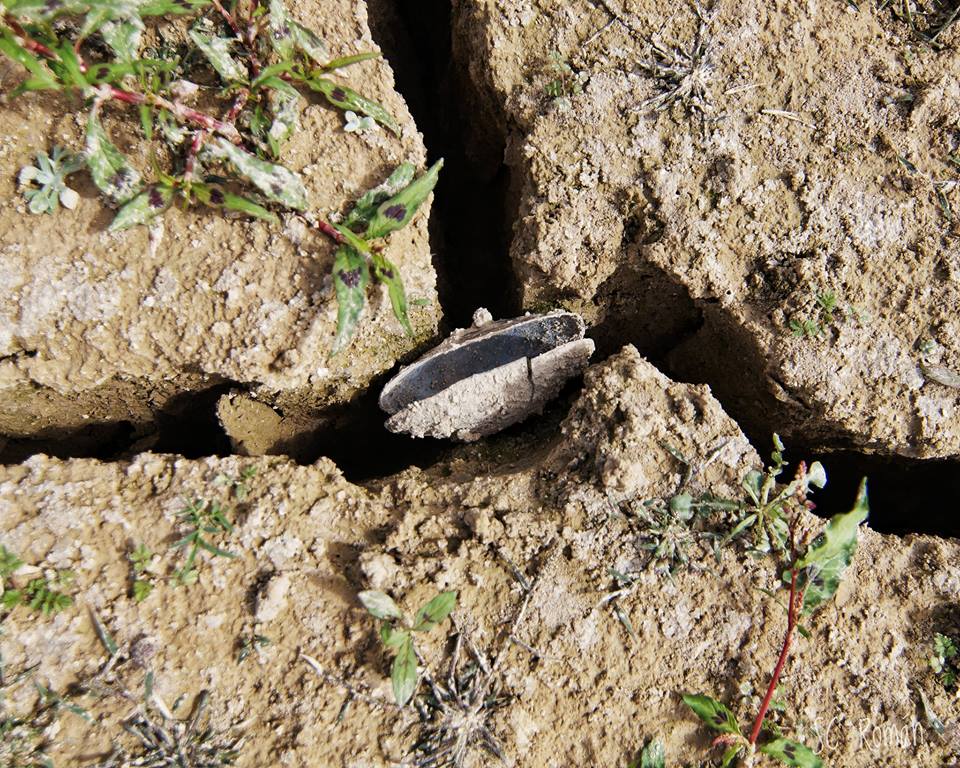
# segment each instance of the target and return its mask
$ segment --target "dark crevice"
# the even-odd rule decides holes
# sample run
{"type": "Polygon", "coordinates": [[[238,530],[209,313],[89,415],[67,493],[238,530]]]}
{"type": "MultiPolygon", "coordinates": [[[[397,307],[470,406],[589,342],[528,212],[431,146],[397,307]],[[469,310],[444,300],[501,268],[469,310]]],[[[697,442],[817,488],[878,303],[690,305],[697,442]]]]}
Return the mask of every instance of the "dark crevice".
{"type": "MultiPolygon", "coordinates": [[[[693,301],[680,281],[654,267],[642,250],[661,236],[655,219],[639,208],[625,211],[624,260],[599,292],[605,314],[588,332],[597,344],[596,363],[630,343],[675,381],[710,384],[714,394],[764,457],[768,454],[772,431],[786,435],[788,459],[820,460],[828,470],[829,484],[815,495],[819,514],[829,515],[849,509],[862,476],[869,477],[872,528],[882,532],[960,536],[954,500],[960,497],[960,462],[880,457],[849,449],[839,434],[815,434],[809,407],[782,382],[770,380],[765,353],[735,327],[714,298],[693,301]]],[[[446,159],[431,211],[430,234],[445,330],[469,325],[474,309],[485,305],[496,318],[519,314],[519,290],[510,259],[511,230],[519,212],[509,167],[503,162],[504,126],[476,124],[495,121],[481,105],[454,51],[450,0],[368,0],[371,31],[395,72],[397,89],[404,97],[425,139],[429,160],[446,159]],[[472,151],[471,142],[481,132],[485,139],[484,151],[472,151]]],[[[390,373],[379,377],[351,403],[316,416],[315,425],[278,450],[305,464],[329,456],[353,482],[370,482],[413,466],[426,467],[447,459],[453,468],[458,458],[482,458],[488,466],[505,467],[553,439],[580,386],[575,380],[541,416],[469,447],[441,440],[417,440],[387,432],[377,398],[390,373]]],[[[12,464],[40,452],[60,457],[122,458],[143,449],[179,454],[188,458],[230,454],[232,447],[216,416],[217,401],[223,394],[245,390],[232,381],[198,392],[185,393],[166,403],[153,424],[99,423],[72,430],[52,429],[33,438],[0,440],[0,461],[12,464]]]]}

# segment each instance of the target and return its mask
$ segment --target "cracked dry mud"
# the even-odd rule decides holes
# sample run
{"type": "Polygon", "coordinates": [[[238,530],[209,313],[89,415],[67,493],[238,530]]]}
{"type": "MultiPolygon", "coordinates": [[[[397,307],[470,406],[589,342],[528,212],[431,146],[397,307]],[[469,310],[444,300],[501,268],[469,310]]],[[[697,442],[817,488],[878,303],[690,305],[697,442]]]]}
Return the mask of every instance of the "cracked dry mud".
{"type": "MultiPolygon", "coordinates": [[[[92,766],[137,742],[121,725],[136,710],[149,674],[155,695],[183,721],[206,690],[209,724],[223,745],[239,739],[237,766],[388,766],[413,764],[424,726],[416,710],[391,706],[390,660],[356,594],[363,589],[387,590],[409,611],[441,589],[460,590],[452,621],[418,639],[426,673],[444,678],[457,632],[498,664],[502,704],[482,720],[512,767],[627,766],[651,736],[665,741],[669,765],[706,765],[710,738],[679,700],[683,691],[705,692],[730,704],[742,723],[752,718],[781,644],[785,612],[763,592],[780,584],[774,565],[729,545],[718,562],[702,542],[691,547],[692,567],[667,578],[649,568],[619,502],[670,498],[687,473],[676,452],[706,465],[689,480],[689,491],[740,499],[742,477],[764,463],[746,435],[767,441],[771,431],[808,446],[901,456],[958,458],[958,391],[925,377],[919,364],[960,368],[956,319],[958,240],[930,185],[951,178],[941,159],[959,147],[956,27],[933,50],[888,12],[838,1],[811,5],[716,2],[703,23],[690,9],[647,0],[565,3],[554,0],[454,0],[449,18],[422,20],[452,34],[451,81],[467,115],[465,149],[483,174],[508,163],[512,185],[505,208],[518,208],[511,261],[524,310],[563,306],[583,314],[599,350],[592,367],[544,416],[468,446],[443,445],[423,467],[413,466],[413,442],[392,443],[407,469],[363,483],[351,482],[328,457],[306,466],[276,452],[304,455],[330,407],[369,393],[370,381],[428,348],[440,321],[425,215],[389,243],[410,292],[434,302],[413,312],[416,339],[404,338],[377,296],[349,357],[331,363],[326,356],[335,321],[328,244],[297,216],[277,227],[172,210],[157,233],[102,234],[108,217],[88,187],[76,211],[31,218],[19,212],[14,175],[34,150],[77,133],[62,107],[33,97],[0,106],[1,271],[8,290],[0,299],[0,435],[77,454],[94,449],[119,422],[146,439],[113,461],[36,455],[0,468],[0,543],[28,563],[13,583],[64,568],[74,572],[73,605],[49,618],[18,608],[3,619],[0,646],[6,681],[33,671],[4,689],[0,715],[28,713],[39,697],[33,681],[74,697],[90,720],[65,710],[39,735],[56,766],[92,766]],[[685,49],[700,32],[709,56],[701,94],[655,114],[641,106],[663,90],[640,63],[651,61],[650,42],[685,49]],[[177,412],[187,400],[218,420],[234,454],[193,459],[147,451],[157,419],[177,412]],[[215,540],[236,558],[199,556],[197,584],[177,587],[170,579],[183,562],[184,506],[195,498],[221,504],[236,527],[215,540]],[[833,289],[844,312],[816,338],[794,339],[787,323],[815,312],[814,293],[833,289]],[[609,568],[641,575],[619,604],[639,636],[634,643],[603,597],[613,588],[609,568]],[[546,95],[552,50],[567,58],[580,89],[558,99],[546,95]],[[143,576],[155,585],[142,603],[133,599],[132,551],[143,543],[153,552],[143,576]],[[94,614],[120,647],[112,664],[94,627],[94,614]]],[[[960,632],[960,548],[953,538],[881,535],[867,526],[838,596],[810,621],[783,675],[784,728],[834,767],[947,766],[960,760],[960,706],[928,670],[932,634],[960,632]],[[925,721],[921,694],[946,726],[939,736],[925,721]]],[[[289,151],[321,212],[338,208],[402,160],[425,161],[425,145],[393,82],[392,61],[366,62],[349,76],[401,118],[404,138],[344,136],[337,113],[313,103],[289,151]]],[[[345,54],[372,48],[370,14],[389,8],[391,24],[412,19],[405,2],[338,0],[293,6],[345,54]]],[[[364,434],[360,460],[374,462],[386,436],[364,434]]],[[[915,491],[938,507],[957,505],[933,486],[915,491]]],[[[465,766],[497,765],[491,755],[471,749],[465,766]]],[[[457,270],[457,253],[439,253],[437,272],[457,270]]],[[[348,441],[341,419],[326,437],[348,441]]],[[[172,419],[188,438],[196,425],[172,419]]]]}

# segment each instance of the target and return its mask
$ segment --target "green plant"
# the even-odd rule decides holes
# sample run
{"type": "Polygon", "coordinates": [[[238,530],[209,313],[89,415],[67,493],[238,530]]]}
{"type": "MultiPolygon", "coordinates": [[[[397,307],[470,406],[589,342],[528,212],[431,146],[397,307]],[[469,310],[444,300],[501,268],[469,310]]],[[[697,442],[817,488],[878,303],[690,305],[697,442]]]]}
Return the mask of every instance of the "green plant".
{"type": "MultiPolygon", "coordinates": [[[[296,174],[273,161],[297,126],[304,101],[301,90],[316,92],[336,108],[367,115],[399,135],[399,125],[383,107],[330,78],[334,71],[378,55],[363,54],[330,60],[318,35],[294,20],[280,0],[239,0],[225,7],[217,0],[94,0],[77,2],[8,0],[0,27],[0,53],[26,70],[27,76],[13,93],[46,90],[78,95],[86,106],[84,151],[79,155],[101,193],[120,209],[110,228],[117,230],[148,221],[166,210],[176,199],[277,221],[266,204],[306,211],[308,203],[305,187],[296,174]],[[177,160],[161,170],[157,152],[142,152],[154,158],[153,181],[148,181],[111,140],[101,119],[108,104],[124,108],[149,143],[156,136],[177,160]],[[161,27],[158,44],[144,49],[145,18],[157,18],[162,23],[181,15],[196,15],[181,46],[164,45],[166,27],[161,27]],[[188,104],[199,91],[196,80],[202,81],[211,111],[203,112],[188,104]]],[[[61,192],[46,185],[31,195],[31,210],[53,210],[52,195],[61,192]]],[[[79,169],[72,160],[60,177],[79,169]]]]}
{"type": "Polygon", "coordinates": [[[232,491],[235,498],[240,502],[245,499],[249,491],[249,481],[257,475],[257,466],[247,466],[240,471],[239,475],[235,477],[224,474],[218,475],[214,482],[228,486],[232,491]]]}
{"type": "Polygon", "coordinates": [[[546,66],[546,70],[551,79],[544,88],[546,95],[553,99],[568,98],[581,92],[582,89],[576,73],[565,58],[557,50],[550,53],[550,59],[546,66]]]}
{"type": "Polygon", "coordinates": [[[789,545],[786,566],[781,580],[790,586],[787,604],[787,626],[778,659],[749,735],[743,733],[732,711],[719,701],[705,695],[684,693],[683,700],[706,725],[720,734],[713,743],[726,749],[720,764],[730,766],[743,754],[751,761],[756,750],[788,765],[803,768],[821,768],[823,763],[806,745],[785,738],[765,722],[781,676],[786,664],[801,617],[809,617],[836,593],[845,570],[855,554],[859,526],[869,515],[865,478],[861,483],[855,504],[849,512],[836,515],[830,519],[823,530],[808,543],[802,556],[797,553],[804,545],[796,540],[800,526],[799,514],[793,513],[788,521],[789,545]],[[766,737],[760,744],[760,736],[765,733],[766,737]]]}
{"type": "Polygon", "coordinates": [[[72,598],[61,590],[68,588],[72,585],[74,576],[70,570],[61,570],[52,578],[39,577],[32,579],[22,588],[7,588],[7,584],[13,574],[23,563],[15,555],[0,546],[0,586],[4,587],[0,600],[0,607],[9,611],[20,605],[24,605],[47,616],[68,608],[73,602],[72,598]]]}
{"type": "Polygon", "coordinates": [[[31,213],[54,213],[61,204],[66,208],[73,209],[78,201],[78,193],[66,185],[66,177],[84,167],[86,162],[82,155],[68,153],[58,146],[54,146],[50,155],[43,151],[36,153],[36,165],[23,166],[18,175],[18,182],[28,203],[28,207],[31,213]]]}
{"type": "Polygon", "coordinates": [[[149,766],[153,768],[219,768],[226,765],[232,765],[239,759],[243,738],[227,738],[203,723],[210,696],[208,691],[201,691],[194,705],[192,714],[185,720],[176,720],[164,704],[159,703],[152,691],[152,677],[148,676],[144,694],[144,703],[123,725],[125,731],[137,739],[137,745],[132,751],[117,745],[111,755],[91,768],[126,768],[130,766],[149,766]]]}
{"type": "Polygon", "coordinates": [[[412,164],[403,163],[382,183],[360,197],[351,211],[342,221],[320,222],[319,227],[338,244],[334,259],[333,276],[338,305],[337,331],[332,354],[339,352],[352,339],[366,300],[366,292],[372,274],[374,281],[386,285],[394,314],[408,335],[414,334],[408,316],[406,294],[398,268],[382,254],[382,244],[376,242],[407,225],[413,218],[417,210],[436,185],[444,162],[441,158],[420,178],[415,178],[416,170],[412,164]]]}
{"type": "Polygon", "coordinates": [[[929,659],[929,664],[941,685],[947,690],[955,688],[960,674],[960,658],[958,658],[958,647],[955,639],[940,633],[935,633],[933,641],[933,652],[929,659]]]}
{"type": "Polygon", "coordinates": [[[270,644],[271,640],[266,636],[254,633],[238,641],[239,647],[237,657],[238,664],[244,662],[253,652],[270,644]]]}
{"type": "Polygon", "coordinates": [[[814,295],[814,317],[796,315],[789,320],[788,326],[793,336],[799,338],[815,338],[823,335],[826,329],[840,322],[837,312],[861,319],[862,313],[856,308],[850,305],[845,311],[839,307],[839,301],[836,293],[830,290],[825,290],[814,295]]]}
{"type": "Polygon", "coordinates": [[[233,525],[227,518],[225,512],[218,503],[196,498],[178,515],[186,521],[190,531],[171,546],[175,549],[186,549],[188,552],[186,561],[182,567],[174,571],[174,579],[177,584],[188,585],[196,583],[198,576],[197,568],[195,563],[197,555],[201,549],[216,557],[235,558],[236,554],[219,548],[206,539],[204,535],[216,535],[233,532],[233,525]]]}
{"type": "Polygon", "coordinates": [[[153,580],[149,577],[148,568],[155,554],[142,543],[130,553],[129,557],[134,575],[132,586],[132,595],[135,601],[139,603],[146,599],[154,588],[153,580]]]}
{"type": "Polygon", "coordinates": [[[416,650],[414,644],[414,634],[429,631],[444,620],[454,609],[457,598],[457,591],[448,591],[440,593],[421,607],[412,620],[403,613],[389,595],[381,591],[372,590],[359,593],[359,599],[369,613],[381,621],[379,634],[383,644],[394,652],[391,674],[395,702],[402,707],[411,699],[417,686],[418,679],[416,650]]]}
{"type": "Polygon", "coordinates": [[[774,449],[771,454],[771,462],[763,471],[752,470],[742,479],[742,486],[747,493],[749,500],[740,503],[737,515],[737,521],[726,539],[731,540],[749,531],[753,531],[753,550],[766,555],[772,549],[781,552],[785,549],[788,533],[788,519],[792,509],[798,507],[812,509],[813,505],[807,498],[811,486],[822,489],[827,481],[826,473],[820,462],[813,462],[808,469],[804,461],[799,464],[792,480],[784,485],[778,484],[778,478],[787,465],[784,460],[784,445],[778,435],[773,434],[774,449]]]}

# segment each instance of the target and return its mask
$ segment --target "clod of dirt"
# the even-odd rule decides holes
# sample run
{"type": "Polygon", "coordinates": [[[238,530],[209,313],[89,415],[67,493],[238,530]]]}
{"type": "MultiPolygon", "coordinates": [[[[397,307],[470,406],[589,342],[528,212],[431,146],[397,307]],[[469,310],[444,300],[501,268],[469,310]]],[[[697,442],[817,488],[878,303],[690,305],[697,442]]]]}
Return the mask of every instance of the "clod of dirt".
{"type": "Polygon", "coordinates": [[[774,430],[808,444],[914,457],[960,456],[960,393],[928,371],[960,371],[960,240],[958,236],[960,137],[960,23],[944,29],[933,46],[921,33],[935,13],[914,24],[887,4],[820,3],[815,7],[732,0],[670,6],[658,1],[571,4],[562,0],[504,0],[496,3],[454,3],[454,36],[460,67],[472,82],[487,141],[497,130],[521,205],[511,252],[526,308],[557,302],[584,315],[602,348],[616,348],[626,340],[655,355],[679,340],[700,313],[702,328],[670,357],[671,372],[687,380],[708,382],[734,417],[754,436],[774,430]],[[651,325],[644,312],[653,306],[663,320],[651,325]]]}
{"type": "MultiPolygon", "coordinates": [[[[261,402],[282,408],[285,417],[314,416],[348,400],[435,334],[440,316],[428,236],[429,205],[425,205],[411,225],[390,238],[385,255],[399,268],[412,303],[410,317],[415,336],[405,336],[384,293],[373,293],[350,351],[330,358],[337,312],[331,274],[334,246],[312,223],[346,207],[362,193],[383,180],[402,162],[425,163],[425,147],[384,59],[359,63],[341,71],[343,82],[385,105],[403,127],[399,138],[386,131],[345,133],[342,113],[311,97],[302,114],[300,126],[283,149],[282,162],[302,177],[312,206],[307,216],[283,212],[280,226],[203,210],[170,210],[155,226],[107,233],[112,215],[84,173],[71,177],[81,195],[76,209],[31,216],[16,186],[17,171],[53,144],[76,147],[82,135],[73,114],[78,107],[46,92],[25,94],[0,106],[0,285],[0,435],[63,442],[125,421],[136,434],[149,432],[188,395],[230,382],[248,388],[261,402]]],[[[362,0],[294,0],[290,12],[319,33],[333,57],[378,50],[369,32],[366,5],[362,0]]],[[[108,107],[103,116],[114,142],[149,175],[150,153],[141,139],[138,115],[108,107]]],[[[12,71],[4,73],[8,91],[21,75],[12,71]]]]}
{"type": "Polygon", "coordinates": [[[585,325],[579,316],[566,311],[493,322],[489,312],[483,308],[476,310],[473,327],[455,331],[440,345],[412,364],[403,368],[385,387],[380,396],[380,407],[392,415],[385,424],[391,431],[408,433],[416,437],[453,437],[465,441],[472,441],[497,432],[542,410],[543,406],[557,395],[565,382],[583,371],[594,349],[592,340],[584,339],[585,325]]]}

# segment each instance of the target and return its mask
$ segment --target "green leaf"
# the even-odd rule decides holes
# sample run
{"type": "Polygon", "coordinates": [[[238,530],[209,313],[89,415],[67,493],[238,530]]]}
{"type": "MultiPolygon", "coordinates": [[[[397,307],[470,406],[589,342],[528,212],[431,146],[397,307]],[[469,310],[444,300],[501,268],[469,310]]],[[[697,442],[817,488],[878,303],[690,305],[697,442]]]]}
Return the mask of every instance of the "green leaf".
{"type": "Polygon", "coordinates": [[[218,557],[233,558],[239,557],[236,553],[221,549],[213,545],[201,538],[197,538],[197,543],[201,548],[213,555],[218,557]]]}
{"type": "Polygon", "coordinates": [[[352,232],[362,236],[366,231],[373,216],[381,203],[397,194],[412,182],[416,173],[416,167],[410,163],[403,163],[382,183],[368,191],[358,199],[354,207],[344,220],[343,226],[352,232]]]}
{"type": "Polygon", "coordinates": [[[317,63],[322,63],[326,56],[326,48],[322,40],[310,29],[294,21],[289,20],[290,28],[296,47],[317,63]]]}
{"type": "Polygon", "coordinates": [[[132,62],[136,60],[138,55],[143,28],[143,23],[138,20],[108,21],[100,27],[99,33],[104,42],[121,62],[132,62]]]}
{"type": "MultiPolygon", "coordinates": [[[[95,64],[90,66],[87,75],[90,82],[95,84],[116,82],[128,75],[140,74],[150,71],[162,72],[174,70],[176,63],[158,60],[142,59],[140,60],[109,64],[95,64]]],[[[141,103],[140,107],[149,107],[141,103]]]]}
{"type": "Polygon", "coordinates": [[[153,184],[121,207],[109,228],[110,231],[119,231],[135,225],[146,223],[168,209],[173,199],[173,188],[164,184],[153,184]]]}
{"type": "Polygon", "coordinates": [[[389,112],[379,104],[365,97],[345,86],[325,78],[315,77],[305,80],[306,84],[312,89],[323,94],[330,103],[343,110],[351,110],[371,117],[399,137],[401,133],[400,126],[389,112]]]}
{"type": "Polygon", "coordinates": [[[382,202],[372,217],[365,235],[366,239],[377,239],[402,228],[410,222],[417,210],[437,184],[439,173],[443,166],[442,158],[434,164],[428,171],[395,195],[382,202]]]}
{"type": "Polygon", "coordinates": [[[24,564],[20,558],[4,546],[0,544],[0,581],[5,578],[10,576],[24,564]]]}
{"type": "Polygon", "coordinates": [[[150,595],[153,590],[153,585],[151,582],[144,580],[135,580],[133,584],[133,597],[136,603],[142,602],[150,595]]]}
{"type": "Polygon", "coordinates": [[[23,590],[15,589],[6,589],[0,597],[0,604],[4,608],[9,610],[20,604],[23,600],[25,595],[23,590]]]}
{"type": "Polygon", "coordinates": [[[223,196],[223,207],[227,209],[237,211],[274,224],[279,222],[278,217],[272,212],[252,201],[246,198],[230,193],[225,192],[223,196]]]}
{"type": "Polygon", "coordinates": [[[64,84],[74,86],[84,90],[89,90],[89,83],[85,74],[82,70],[77,55],[69,41],[65,41],[55,49],[59,60],[51,60],[47,63],[64,84]]]}
{"type": "Polygon", "coordinates": [[[290,58],[294,50],[295,45],[291,26],[291,22],[285,6],[283,0],[270,0],[269,7],[269,35],[270,43],[273,49],[282,60],[286,60],[290,58]]]}
{"type": "Polygon", "coordinates": [[[55,77],[39,59],[20,45],[10,30],[3,27],[0,31],[0,52],[27,69],[31,76],[15,90],[14,96],[20,92],[30,90],[59,89],[60,86],[55,77]]]}
{"type": "Polygon", "coordinates": [[[379,59],[382,55],[378,52],[368,52],[335,59],[324,64],[321,69],[325,72],[329,72],[368,60],[379,59]]]}
{"type": "Polygon", "coordinates": [[[640,756],[639,762],[633,764],[632,768],[665,768],[665,750],[663,744],[659,740],[653,739],[645,745],[640,756]]]}
{"type": "Polygon", "coordinates": [[[90,607],[90,616],[97,636],[110,656],[116,655],[118,649],[117,644],[102,623],[94,610],[90,607]]]}
{"type": "Polygon", "coordinates": [[[380,637],[385,646],[392,648],[399,648],[403,643],[409,639],[409,632],[406,630],[398,630],[394,628],[388,623],[384,622],[380,628],[380,637]]]}
{"type": "Polygon", "coordinates": [[[413,631],[428,631],[441,622],[450,614],[455,607],[458,593],[454,590],[440,593],[420,608],[415,617],[413,631]]]}
{"type": "Polygon", "coordinates": [[[218,137],[213,145],[215,155],[227,159],[241,176],[247,179],[269,199],[297,210],[306,210],[309,205],[306,189],[298,175],[283,166],[268,162],[234,145],[222,137],[218,137]]]}
{"type": "Polygon", "coordinates": [[[735,744],[728,748],[721,759],[721,768],[726,768],[732,764],[739,754],[744,748],[742,744],[735,744]]]}
{"type": "Polygon", "coordinates": [[[120,151],[109,139],[95,111],[91,111],[87,124],[86,147],[87,163],[96,186],[113,201],[123,203],[134,197],[141,188],[141,176],[120,151]]]}
{"type": "Polygon", "coordinates": [[[399,271],[395,265],[381,255],[375,254],[373,259],[374,275],[377,280],[387,286],[393,312],[408,336],[414,335],[412,326],[409,319],[405,291],[399,271]]]}
{"type": "Polygon", "coordinates": [[[193,27],[188,32],[189,37],[201,51],[214,69],[226,83],[245,82],[247,78],[247,72],[244,66],[231,56],[230,50],[233,40],[214,36],[197,27],[193,27]]]}
{"type": "Polygon", "coordinates": [[[381,591],[375,590],[369,590],[358,593],[358,598],[370,614],[379,619],[398,619],[402,618],[402,613],[390,596],[381,591]]]}
{"type": "Polygon", "coordinates": [[[824,602],[832,598],[839,586],[844,571],[852,560],[856,549],[858,530],[861,523],[867,519],[869,509],[865,477],[861,482],[854,506],[849,512],[836,515],[830,519],[823,532],[814,539],[804,556],[794,564],[794,569],[801,571],[805,588],[803,604],[803,615],[809,615],[824,602]]]}
{"type": "Polygon", "coordinates": [[[735,735],[742,735],[735,718],[731,711],[720,702],[707,696],[702,695],[684,694],[682,698],[685,704],[692,709],[702,721],[714,730],[735,735]]]}
{"type": "Polygon", "coordinates": [[[336,251],[333,269],[334,284],[338,305],[337,331],[331,354],[336,354],[347,345],[353,336],[365,303],[366,289],[369,279],[368,265],[363,256],[355,249],[348,245],[341,245],[336,251]]]}
{"type": "Polygon", "coordinates": [[[413,647],[412,638],[408,635],[399,648],[392,664],[391,676],[395,700],[399,707],[404,707],[413,695],[417,684],[417,672],[416,657],[413,647]]]}
{"type": "Polygon", "coordinates": [[[268,100],[273,120],[267,132],[267,141],[275,158],[279,155],[280,147],[293,133],[299,125],[299,118],[303,102],[302,96],[291,86],[282,80],[278,82],[284,87],[275,87],[269,91],[268,100]]]}
{"type": "Polygon", "coordinates": [[[823,763],[815,753],[803,744],[785,739],[780,738],[759,747],[760,752],[775,758],[788,765],[800,768],[823,768],[823,763]]]}
{"type": "Polygon", "coordinates": [[[183,15],[193,13],[211,4],[209,0],[146,0],[140,4],[139,11],[141,16],[164,16],[172,14],[177,15],[183,15]]]}

